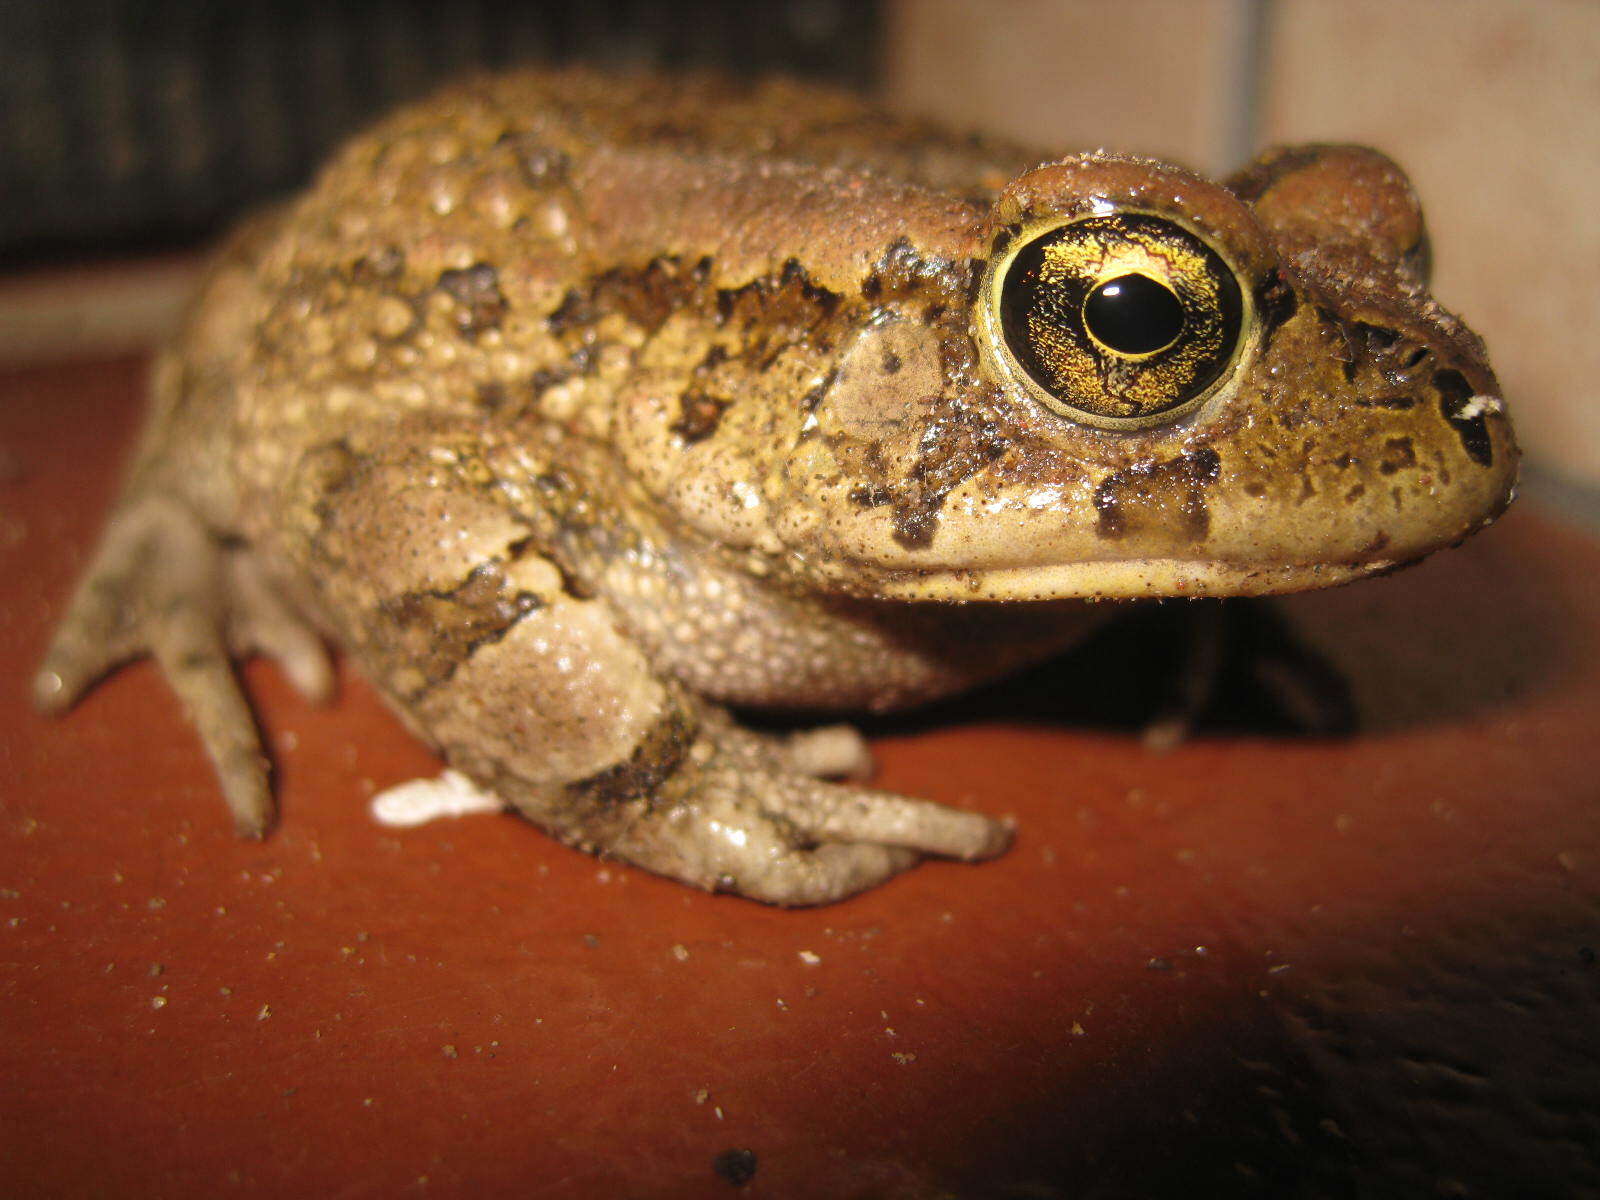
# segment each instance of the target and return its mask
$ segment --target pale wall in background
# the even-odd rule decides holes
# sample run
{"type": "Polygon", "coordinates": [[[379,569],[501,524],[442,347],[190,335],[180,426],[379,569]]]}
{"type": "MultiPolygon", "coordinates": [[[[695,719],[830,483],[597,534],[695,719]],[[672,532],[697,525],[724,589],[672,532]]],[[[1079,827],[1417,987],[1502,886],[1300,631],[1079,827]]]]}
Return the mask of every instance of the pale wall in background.
{"type": "Polygon", "coordinates": [[[1223,168],[1236,121],[1235,84],[1248,70],[1238,57],[1249,7],[1238,0],[998,0],[971,3],[960,0],[892,0],[887,18],[885,83],[892,101],[899,107],[1003,134],[1048,149],[1112,148],[1180,159],[1209,171],[1223,168]]]}
{"type": "Polygon", "coordinates": [[[1531,461],[1578,482],[1600,487],[1600,115],[1600,3],[1591,0],[1102,0],[898,0],[891,8],[887,86],[896,104],[1063,150],[1103,145],[1175,157],[1212,171],[1228,168],[1244,142],[1331,140],[1365,141],[1390,153],[1409,170],[1425,203],[1434,243],[1437,294],[1486,337],[1531,461]]]}

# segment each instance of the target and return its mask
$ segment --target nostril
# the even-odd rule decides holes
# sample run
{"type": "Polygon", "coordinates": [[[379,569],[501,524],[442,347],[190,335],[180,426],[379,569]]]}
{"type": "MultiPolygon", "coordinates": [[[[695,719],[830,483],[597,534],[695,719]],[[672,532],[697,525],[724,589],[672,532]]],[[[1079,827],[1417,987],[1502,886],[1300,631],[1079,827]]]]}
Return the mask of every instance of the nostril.
{"type": "Polygon", "coordinates": [[[1374,357],[1380,357],[1389,353],[1400,340],[1400,336],[1397,331],[1384,327],[1364,322],[1358,322],[1355,327],[1364,340],[1367,352],[1374,357]]]}

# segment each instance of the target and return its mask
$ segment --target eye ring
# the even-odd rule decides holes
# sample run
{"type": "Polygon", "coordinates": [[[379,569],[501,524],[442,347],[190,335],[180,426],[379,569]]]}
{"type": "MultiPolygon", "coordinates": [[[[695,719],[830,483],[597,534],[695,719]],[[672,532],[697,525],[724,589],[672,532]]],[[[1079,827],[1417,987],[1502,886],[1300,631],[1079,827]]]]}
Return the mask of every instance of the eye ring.
{"type": "Polygon", "coordinates": [[[1000,374],[1055,414],[1094,428],[1137,430],[1170,423],[1194,411],[1238,377],[1239,368],[1254,344],[1254,304],[1241,274],[1216,245],[1186,225],[1162,214],[1120,209],[1051,222],[1041,221],[1017,230],[991,259],[982,284],[977,327],[984,356],[1000,374]]]}

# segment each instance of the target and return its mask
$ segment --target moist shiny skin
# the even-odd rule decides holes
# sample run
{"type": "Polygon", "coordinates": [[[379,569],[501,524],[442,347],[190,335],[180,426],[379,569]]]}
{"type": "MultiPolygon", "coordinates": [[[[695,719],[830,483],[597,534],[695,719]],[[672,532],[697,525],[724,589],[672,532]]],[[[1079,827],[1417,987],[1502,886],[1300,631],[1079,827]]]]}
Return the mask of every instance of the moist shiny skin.
{"type": "Polygon", "coordinates": [[[562,840],[701,886],[788,904],[839,900],[932,854],[980,860],[1005,848],[1010,827],[990,818],[832,781],[864,769],[865,748],[843,728],[783,739],[742,729],[722,705],[883,711],[945,695],[1062,648],[1105,614],[1091,599],[1269,593],[1340,583],[1414,560],[1489,523],[1510,500],[1518,455],[1481,342],[1427,294],[1425,229],[1411,185],[1387,158],[1356,146],[1274,150],[1222,185],[1160,162],[1101,153],[1063,157],[948,133],[800,84],[604,77],[575,70],[475,79],[397,114],[343,148],[305,195],[243,226],[220,253],[182,332],[155,364],[151,421],[127,490],[37,681],[41,702],[60,708],[117,660],[152,652],[191,707],[241,831],[260,835],[271,819],[269,784],[230,655],[264,649],[313,695],[327,687],[319,631],[355,658],[408,724],[462,771],[562,840]],[[1024,293],[1043,316],[1002,320],[1011,263],[1039,260],[1045,236],[1066,273],[1024,293]],[[1119,323],[1105,346],[1107,279],[1159,303],[1159,332],[1119,323]],[[1074,394],[1023,369],[1038,329],[1074,394]]]}

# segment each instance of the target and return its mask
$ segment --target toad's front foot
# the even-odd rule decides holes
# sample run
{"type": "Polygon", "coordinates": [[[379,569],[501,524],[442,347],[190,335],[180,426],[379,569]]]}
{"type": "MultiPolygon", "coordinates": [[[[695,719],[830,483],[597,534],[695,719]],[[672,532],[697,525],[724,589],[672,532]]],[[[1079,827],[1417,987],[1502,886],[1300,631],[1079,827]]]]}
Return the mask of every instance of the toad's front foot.
{"type": "Polygon", "coordinates": [[[675,770],[650,797],[629,801],[621,811],[591,808],[576,821],[537,802],[518,804],[528,815],[568,840],[700,888],[731,892],[768,903],[793,906],[830,903],[871,888],[929,856],[977,862],[1003,853],[1013,838],[1007,822],[926,801],[821,780],[803,770],[789,746],[735,726],[720,714],[711,714],[675,770]]]}
{"type": "Polygon", "coordinates": [[[34,681],[34,699],[43,712],[59,712],[72,704],[98,677],[124,661],[148,654],[155,657],[205,742],[239,832],[247,837],[263,837],[274,815],[267,766],[251,711],[232,669],[232,657],[260,651],[273,657],[307,698],[325,699],[332,687],[331,665],[320,640],[274,591],[247,550],[227,545],[181,502],[159,495],[146,495],[126,500],[108,523],[92,564],[69,607],[34,681]]]}

